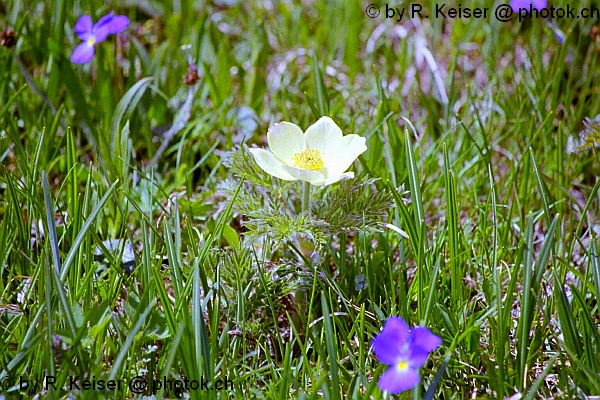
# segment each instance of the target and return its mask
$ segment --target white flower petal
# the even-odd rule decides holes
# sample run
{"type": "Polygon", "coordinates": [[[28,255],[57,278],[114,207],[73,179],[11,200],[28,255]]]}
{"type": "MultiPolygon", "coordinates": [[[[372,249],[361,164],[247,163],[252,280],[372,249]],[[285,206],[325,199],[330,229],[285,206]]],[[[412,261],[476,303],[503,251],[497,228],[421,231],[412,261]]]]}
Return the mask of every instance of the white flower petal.
{"type": "Polygon", "coordinates": [[[322,117],[305,131],[305,138],[308,148],[316,149],[322,152],[323,161],[327,164],[333,158],[340,148],[340,143],[343,138],[343,134],[341,130],[330,117],[322,117]]]}
{"type": "Polygon", "coordinates": [[[284,180],[295,180],[298,179],[288,173],[281,167],[285,165],[280,161],[271,153],[263,149],[255,148],[248,149],[252,155],[259,166],[266,172],[271,175],[284,180]]]}
{"type": "Polygon", "coordinates": [[[292,156],[297,153],[306,150],[306,143],[304,135],[301,129],[295,124],[287,122],[281,122],[270,127],[268,131],[267,136],[269,147],[275,156],[285,163],[288,164],[293,165],[292,156]]]}
{"type": "Polygon", "coordinates": [[[326,179],[319,185],[329,185],[337,182],[343,179],[349,179],[354,177],[354,172],[347,172],[342,174],[338,175],[327,176],[326,179]]]}
{"type": "Polygon", "coordinates": [[[319,182],[323,182],[325,180],[325,176],[321,172],[309,170],[302,169],[283,164],[282,169],[287,173],[297,179],[310,182],[312,184],[319,184],[319,182]]]}
{"type": "Polygon", "coordinates": [[[344,136],[335,153],[335,158],[325,161],[324,159],[328,175],[336,175],[345,172],[358,157],[361,154],[367,150],[365,138],[351,133],[350,135],[344,136]]]}

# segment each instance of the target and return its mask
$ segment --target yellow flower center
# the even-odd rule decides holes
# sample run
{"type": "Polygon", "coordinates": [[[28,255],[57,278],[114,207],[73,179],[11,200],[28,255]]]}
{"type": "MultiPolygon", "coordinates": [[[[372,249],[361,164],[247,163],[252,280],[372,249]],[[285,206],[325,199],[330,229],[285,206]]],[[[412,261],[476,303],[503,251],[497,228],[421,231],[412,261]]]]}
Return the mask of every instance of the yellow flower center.
{"type": "Polygon", "coordinates": [[[322,159],[322,152],[318,150],[314,149],[308,149],[301,152],[297,153],[292,156],[292,160],[294,161],[294,166],[302,169],[314,171],[318,171],[324,168],[324,163],[322,159]]]}
{"type": "Polygon", "coordinates": [[[94,37],[90,37],[92,38],[89,38],[87,42],[88,44],[88,46],[92,46],[94,45],[96,41],[94,37]]]}
{"type": "Polygon", "coordinates": [[[402,361],[397,364],[397,368],[401,371],[402,371],[408,368],[408,362],[406,361],[402,361]]]}

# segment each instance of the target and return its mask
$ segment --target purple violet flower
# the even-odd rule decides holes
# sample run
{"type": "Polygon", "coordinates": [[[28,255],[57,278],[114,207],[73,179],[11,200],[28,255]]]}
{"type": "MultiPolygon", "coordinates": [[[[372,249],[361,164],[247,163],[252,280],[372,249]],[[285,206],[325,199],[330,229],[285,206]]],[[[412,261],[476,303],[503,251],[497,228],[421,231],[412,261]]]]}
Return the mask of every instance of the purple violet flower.
{"type": "Polygon", "coordinates": [[[130,22],[129,18],[125,16],[115,16],[113,11],[99,19],[97,23],[92,25],[92,20],[90,16],[84,15],[79,18],[74,27],[74,31],[83,42],[76,47],[70,59],[71,62],[78,63],[87,63],[94,57],[94,45],[105,40],[109,34],[116,34],[125,30],[130,22]]]}
{"type": "Polygon", "coordinates": [[[518,13],[520,9],[530,10],[530,7],[539,11],[547,7],[547,0],[510,0],[509,4],[513,10],[513,11],[518,13]]]}
{"type": "Polygon", "coordinates": [[[442,340],[425,327],[416,326],[411,331],[403,319],[393,315],[386,322],[382,331],[373,339],[372,346],[378,359],[381,363],[391,366],[382,375],[378,382],[379,388],[392,394],[396,394],[412,388],[418,384],[420,380],[418,369],[425,364],[429,354],[442,344],[442,340]]]}

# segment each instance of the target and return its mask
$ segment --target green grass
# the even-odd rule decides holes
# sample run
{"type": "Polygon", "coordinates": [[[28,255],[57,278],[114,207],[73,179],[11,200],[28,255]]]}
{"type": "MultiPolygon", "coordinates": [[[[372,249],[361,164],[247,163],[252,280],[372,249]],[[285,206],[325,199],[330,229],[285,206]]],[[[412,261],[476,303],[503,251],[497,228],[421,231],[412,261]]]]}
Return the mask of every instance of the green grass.
{"type": "MultiPolygon", "coordinates": [[[[502,23],[494,19],[385,21],[385,2],[379,18],[366,17],[368,3],[343,1],[199,3],[187,0],[120,3],[11,0],[0,6],[0,29],[15,28],[17,45],[0,51],[0,398],[135,398],[131,390],[77,390],[85,379],[130,381],[137,376],[230,383],[222,390],[182,390],[191,398],[383,398],[418,399],[511,398],[583,398],[600,394],[600,262],[598,258],[600,161],[595,147],[566,151],[585,129],[588,141],[598,143],[600,128],[583,120],[600,114],[599,18],[553,20],[567,38],[560,45],[547,20],[502,23]],[[312,214],[300,214],[302,185],[269,178],[249,159],[232,160],[225,154],[243,145],[265,147],[267,127],[284,119],[305,129],[324,114],[332,117],[345,133],[365,136],[368,149],[354,164],[356,179],[311,191],[312,214]],[[376,384],[384,370],[369,345],[391,314],[427,327],[444,341],[421,370],[421,385],[396,397],[383,394],[376,384]],[[95,21],[112,9],[132,20],[128,30],[97,45],[94,61],[81,67],[68,60],[79,40],[72,29],[78,17],[88,13],[95,21]],[[190,56],[197,63],[200,79],[192,92],[183,82],[190,56]],[[19,379],[38,380],[51,375],[56,385],[18,387],[19,379]],[[131,272],[122,265],[131,243],[136,261],[131,272]],[[174,122],[180,125],[167,145],[161,140],[174,122]],[[408,239],[380,223],[393,223],[408,234],[408,239]],[[361,291],[355,288],[360,274],[368,284],[361,291]],[[305,246],[312,240],[318,244],[314,255],[305,246]]],[[[157,398],[177,398],[176,389],[155,386],[157,398]]],[[[425,10],[434,10],[436,2],[422,2],[425,10]]],[[[490,5],[475,0],[470,7],[490,5]]]]}

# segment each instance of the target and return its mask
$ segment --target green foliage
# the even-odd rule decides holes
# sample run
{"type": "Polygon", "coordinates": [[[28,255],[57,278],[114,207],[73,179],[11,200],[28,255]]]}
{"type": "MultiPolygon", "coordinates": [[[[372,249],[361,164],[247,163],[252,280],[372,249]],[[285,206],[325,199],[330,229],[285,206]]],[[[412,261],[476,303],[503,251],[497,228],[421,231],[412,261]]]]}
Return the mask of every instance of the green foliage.
{"type": "Polygon", "coordinates": [[[230,169],[233,174],[237,176],[246,178],[251,184],[265,188],[272,188],[271,176],[261,169],[249,153],[248,148],[245,144],[237,146],[231,151],[225,153],[223,157],[223,164],[230,169]]]}
{"type": "Polygon", "coordinates": [[[385,189],[377,189],[376,184],[377,179],[357,178],[344,180],[331,189],[323,189],[316,196],[322,195],[312,206],[313,214],[325,222],[328,229],[327,234],[332,235],[339,232],[352,233],[362,230],[376,232],[381,230],[382,221],[388,214],[390,208],[393,203],[392,194],[385,189]]]}
{"type": "MultiPolygon", "coordinates": [[[[15,42],[0,47],[0,398],[138,398],[130,390],[102,391],[66,389],[71,377],[128,380],[140,374],[151,378],[232,380],[233,389],[186,392],[191,399],[390,398],[378,389],[377,380],[386,369],[374,357],[369,345],[389,315],[400,315],[411,324],[424,324],[444,340],[421,370],[421,384],[396,398],[587,398],[600,395],[599,229],[600,57],[596,18],[531,19],[502,23],[492,18],[433,18],[435,3],[421,2],[431,18],[397,20],[367,17],[362,4],[345,0],[259,2],[229,1],[75,2],[71,0],[0,1],[0,31],[14,30],[15,42]],[[272,178],[257,166],[247,146],[263,147],[268,126],[285,119],[304,127],[322,115],[330,115],[344,132],[365,136],[368,148],[355,163],[356,178],[310,189],[310,209],[302,210],[303,185],[272,178]],[[95,21],[112,10],[131,19],[131,27],[97,45],[93,62],[77,66],[68,60],[79,40],[72,28],[84,13],[95,21]],[[10,385],[18,376],[38,380],[49,374],[56,376],[56,390],[10,385]],[[193,88],[183,82],[192,61],[199,76],[193,88]],[[122,269],[125,247],[134,260],[131,270],[122,269]],[[409,235],[384,227],[392,224],[409,235]]],[[[154,398],[176,398],[179,393],[163,386],[154,398]]],[[[468,7],[490,7],[487,1],[473,0],[468,7]]],[[[568,6],[581,9],[595,2],[585,0],[568,6]]],[[[556,0],[553,7],[567,7],[567,0],[556,0]]]]}
{"type": "Polygon", "coordinates": [[[240,334],[246,335],[249,340],[258,341],[273,336],[280,328],[278,322],[287,320],[288,314],[292,315],[296,312],[294,294],[298,291],[309,290],[312,285],[312,273],[294,262],[270,263],[258,262],[248,247],[216,252],[216,263],[220,273],[220,289],[223,312],[230,324],[230,328],[240,334]],[[271,303],[269,299],[278,299],[271,303]]]}
{"type": "Polygon", "coordinates": [[[585,118],[583,122],[584,128],[580,131],[578,140],[574,139],[577,141],[577,146],[575,150],[580,151],[596,148],[600,146],[600,115],[595,116],[597,117],[591,118],[585,118]]]}
{"type": "Polygon", "coordinates": [[[271,238],[275,243],[292,242],[297,236],[306,237],[313,243],[324,244],[328,238],[326,234],[330,227],[325,221],[314,218],[305,213],[295,216],[291,216],[287,213],[280,210],[264,209],[265,208],[247,213],[248,221],[244,224],[250,231],[249,236],[253,236],[265,234],[271,238]]]}
{"type": "MultiPolygon", "coordinates": [[[[373,232],[381,230],[383,220],[393,202],[391,193],[384,189],[379,191],[375,184],[377,180],[364,178],[347,179],[330,186],[320,187],[313,187],[310,206],[311,212],[294,212],[298,208],[297,199],[301,196],[298,183],[285,182],[271,177],[259,167],[249,153],[247,147],[243,145],[226,154],[224,164],[228,166],[234,174],[245,180],[235,202],[235,211],[243,215],[244,225],[249,231],[248,236],[268,235],[275,243],[294,242],[298,235],[308,238],[312,242],[323,246],[331,237],[341,233],[354,233],[362,230],[373,232]],[[287,195],[286,189],[292,189],[292,196],[287,195]]],[[[235,181],[227,180],[220,186],[230,197],[237,186],[235,181]]]]}

